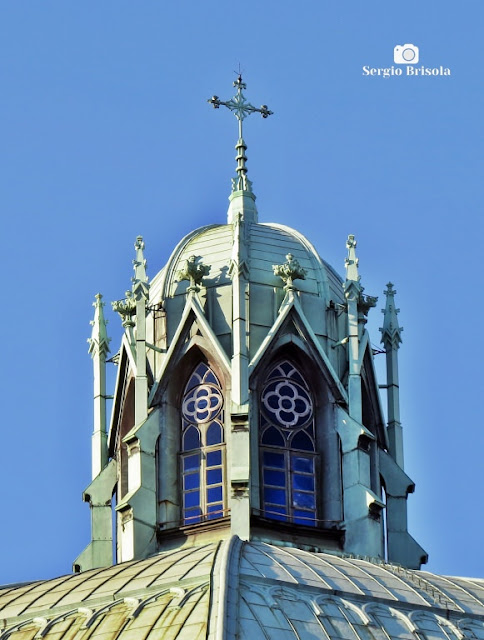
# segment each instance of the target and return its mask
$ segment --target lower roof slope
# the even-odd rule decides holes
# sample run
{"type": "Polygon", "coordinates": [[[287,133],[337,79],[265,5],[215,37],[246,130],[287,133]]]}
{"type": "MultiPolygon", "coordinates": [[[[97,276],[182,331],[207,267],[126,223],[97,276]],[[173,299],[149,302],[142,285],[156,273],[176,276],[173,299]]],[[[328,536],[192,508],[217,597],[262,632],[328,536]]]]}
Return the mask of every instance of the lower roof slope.
{"type": "Polygon", "coordinates": [[[161,553],[147,559],[44,581],[3,587],[0,591],[0,640],[31,640],[38,638],[71,640],[102,639],[131,640],[221,638],[299,640],[329,637],[350,640],[376,640],[395,637],[411,639],[426,637],[449,639],[468,637],[484,639],[484,580],[442,577],[428,572],[406,570],[394,565],[255,542],[243,542],[235,537],[230,540],[161,553]]]}

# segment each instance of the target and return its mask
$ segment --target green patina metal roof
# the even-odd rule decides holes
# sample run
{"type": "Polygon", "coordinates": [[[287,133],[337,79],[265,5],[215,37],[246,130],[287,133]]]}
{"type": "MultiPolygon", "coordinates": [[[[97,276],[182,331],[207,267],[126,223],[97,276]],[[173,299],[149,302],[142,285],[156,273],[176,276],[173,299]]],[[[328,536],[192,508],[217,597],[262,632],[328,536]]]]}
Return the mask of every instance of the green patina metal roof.
{"type": "Polygon", "coordinates": [[[0,637],[15,640],[29,640],[37,637],[70,639],[75,638],[129,639],[152,638],[175,638],[191,640],[204,637],[209,613],[209,581],[218,548],[217,543],[204,546],[174,551],[146,559],[50,580],[3,588],[0,593],[0,637]]]}
{"type": "MultiPolygon", "coordinates": [[[[292,228],[283,225],[264,223],[249,223],[248,228],[249,265],[249,282],[273,286],[281,286],[281,279],[273,273],[273,265],[284,263],[288,252],[292,254],[307,272],[304,280],[298,280],[297,288],[302,291],[323,297],[328,296],[338,300],[343,300],[342,279],[319,255],[308,239],[292,228]]],[[[208,288],[231,284],[229,269],[234,249],[233,225],[211,225],[195,230],[181,240],[173,252],[165,268],[152,280],[150,297],[154,298],[170,296],[185,292],[188,285],[178,277],[182,267],[192,255],[199,256],[211,265],[210,273],[204,280],[204,286],[208,288]]]]}
{"type": "Polygon", "coordinates": [[[396,637],[417,640],[422,633],[441,640],[458,639],[465,635],[484,639],[484,580],[442,577],[428,572],[406,570],[394,565],[255,542],[243,542],[235,537],[228,541],[161,553],[147,559],[41,582],[9,586],[0,589],[0,640],[31,640],[38,638],[71,640],[128,640],[226,638],[256,640],[263,638],[286,639],[346,638],[350,640],[396,637]]]}

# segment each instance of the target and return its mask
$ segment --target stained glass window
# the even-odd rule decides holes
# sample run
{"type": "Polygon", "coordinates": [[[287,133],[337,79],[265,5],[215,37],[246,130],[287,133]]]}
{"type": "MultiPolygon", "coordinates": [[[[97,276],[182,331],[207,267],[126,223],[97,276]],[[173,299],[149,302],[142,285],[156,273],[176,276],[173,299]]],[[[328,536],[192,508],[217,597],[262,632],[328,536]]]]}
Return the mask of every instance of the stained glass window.
{"type": "Polygon", "coordinates": [[[300,372],[289,361],[283,361],[273,368],[262,391],[260,406],[260,438],[262,489],[262,514],[267,518],[311,526],[316,526],[316,454],[314,424],[314,412],[312,396],[309,388],[300,372]]]}
{"type": "Polygon", "coordinates": [[[222,517],[224,512],[224,406],[221,386],[213,371],[204,363],[200,363],[190,377],[185,388],[182,404],[181,471],[183,482],[183,524],[193,524],[222,517]]]}

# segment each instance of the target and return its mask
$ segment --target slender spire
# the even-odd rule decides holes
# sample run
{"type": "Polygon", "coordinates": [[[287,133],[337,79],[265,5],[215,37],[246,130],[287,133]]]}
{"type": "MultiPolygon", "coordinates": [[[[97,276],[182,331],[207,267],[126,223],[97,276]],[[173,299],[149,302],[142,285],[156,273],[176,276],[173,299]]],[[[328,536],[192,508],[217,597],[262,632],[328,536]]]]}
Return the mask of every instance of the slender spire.
{"type": "Polygon", "coordinates": [[[232,192],[230,198],[231,203],[228,214],[229,224],[236,219],[236,214],[241,214],[242,219],[257,222],[257,211],[255,205],[255,196],[252,190],[252,182],[247,178],[246,154],[247,146],[243,137],[243,120],[252,113],[260,113],[262,117],[266,118],[274,113],[268,109],[267,105],[262,105],[259,109],[247,101],[242,91],[246,86],[242,79],[240,72],[233,85],[237,90],[236,96],[227,101],[222,101],[215,95],[207,101],[217,110],[221,105],[226,107],[233,112],[238,121],[238,138],[236,146],[236,177],[232,179],[232,192]],[[242,197],[242,201],[235,205],[233,201],[234,197],[242,197]]]}
{"type": "Polygon", "coordinates": [[[384,319],[383,326],[380,330],[382,334],[381,341],[384,345],[386,350],[393,348],[398,349],[401,342],[401,333],[404,329],[399,327],[398,317],[397,316],[400,310],[395,308],[394,296],[397,292],[393,288],[393,284],[389,282],[384,293],[386,297],[386,304],[385,309],[381,311],[384,315],[384,319]]]}
{"type": "Polygon", "coordinates": [[[147,297],[149,288],[148,279],[146,272],[146,260],[144,257],[144,251],[145,245],[142,236],[137,236],[135,244],[136,257],[133,261],[135,274],[131,281],[133,282],[132,291],[136,295],[140,290],[145,297],[147,297]]]}
{"type": "Polygon", "coordinates": [[[384,317],[383,327],[379,329],[382,334],[381,342],[384,346],[386,354],[387,384],[387,406],[389,449],[390,453],[400,467],[404,469],[403,438],[403,433],[400,421],[399,384],[398,357],[398,351],[401,340],[401,333],[404,329],[399,326],[397,315],[400,310],[395,308],[394,296],[396,292],[392,283],[388,283],[387,288],[384,292],[386,297],[386,305],[383,311],[384,317]]]}
{"type": "Polygon", "coordinates": [[[349,281],[359,283],[360,278],[358,270],[358,266],[359,260],[356,256],[356,249],[357,243],[354,235],[349,235],[347,240],[346,245],[348,251],[348,255],[345,260],[346,276],[346,280],[349,281]]]}
{"type": "Polygon", "coordinates": [[[133,261],[134,275],[131,279],[133,284],[130,290],[126,291],[126,295],[125,299],[118,300],[111,303],[113,310],[120,315],[124,327],[129,329],[135,326],[136,304],[140,298],[147,299],[150,285],[146,273],[146,266],[147,262],[144,256],[144,250],[145,246],[142,236],[137,236],[134,247],[137,255],[133,261]]]}
{"type": "Polygon", "coordinates": [[[354,296],[357,302],[358,316],[358,320],[361,332],[363,325],[367,322],[366,318],[370,308],[375,307],[377,302],[378,298],[364,294],[364,287],[360,284],[361,277],[358,270],[359,260],[356,256],[356,249],[357,243],[354,235],[349,235],[347,241],[346,246],[348,250],[348,255],[345,260],[346,276],[346,280],[344,284],[345,295],[347,298],[354,296]]]}
{"type": "Polygon", "coordinates": [[[88,351],[93,358],[97,355],[103,354],[104,358],[109,351],[109,345],[110,339],[107,335],[106,325],[107,323],[104,317],[103,307],[106,303],[102,302],[103,295],[99,293],[95,295],[95,302],[92,303],[95,308],[94,319],[90,323],[92,327],[91,337],[88,339],[89,347],[88,351]]]}
{"type": "Polygon", "coordinates": [[[94,421],[92,439],[92,479],[96,478],[106,465],[108,460],[106,424],[106,355],[109,351],[109,345],[110,339],[107,335],[106,326],[103,310],[102,294],[97,293],[93,305],[95,309],[94,318],[91,322],[92,328],[91,338],[88,339],[89,351],[93,360],[93,380],[94,384],[93,403],[93,415],[94,421]]]}

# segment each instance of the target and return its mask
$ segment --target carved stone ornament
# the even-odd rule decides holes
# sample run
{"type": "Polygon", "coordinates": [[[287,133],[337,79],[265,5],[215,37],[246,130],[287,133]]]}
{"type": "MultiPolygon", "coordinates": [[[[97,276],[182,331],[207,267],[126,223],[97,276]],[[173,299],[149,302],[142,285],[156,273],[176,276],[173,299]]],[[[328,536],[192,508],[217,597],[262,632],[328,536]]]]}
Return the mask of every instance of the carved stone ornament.
{"type": "Polygon", "coordinates": [[[199,291],[203,277],[207,276],[211,269],[211,265],[204,265],[200,256],[191,255],[186,261],[185,266],[178,272],[178,277],[179,281],[189,280],[190,284],[187,291],[199,291]]]}
{"type": "Polygon", "coordinates": [[[286,255],[287,262],[281,265],[273,265],[273,270],[275,275],[280,277],[285,282],[285,289],[289,290],[295,288],[293,282],[296,279],[304,279],[308,271],[302,267],[297,259],[290,253],[286,255]]]}
{"type": "Polygon", "coordinates": [[[358,312],[364,316],[367,316],[370,308],[375,307],[378,301],[378,297],[363,294],[364,289],[365,288],[361,287],[358,303],[358,312]]]}
{"type": "Polygon", "coordinates": [[[126,293],[126,298],[122,300],[118,300],[111,303],[113,310],[119,314],[122,320],[123,327],[131,327],[135,326],[134,317],[136,313],[136,302],[134,297],[133,292],[128,290],[126,293]]]}

